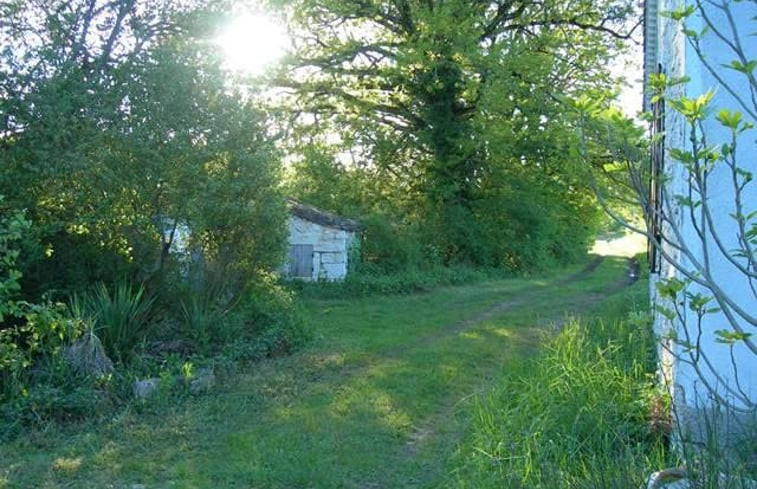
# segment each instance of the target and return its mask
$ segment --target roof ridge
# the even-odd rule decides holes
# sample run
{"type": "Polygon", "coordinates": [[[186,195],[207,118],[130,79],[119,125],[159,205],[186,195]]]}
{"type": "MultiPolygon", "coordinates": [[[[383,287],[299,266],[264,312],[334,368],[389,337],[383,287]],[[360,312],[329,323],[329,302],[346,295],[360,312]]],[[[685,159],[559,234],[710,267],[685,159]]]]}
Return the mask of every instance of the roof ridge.
{"type": "Polygon", "coordinates": [[[347,231],[357,231],[360,227],[360,223],[356,220],[342,217],[338,215],[311,205],[305,204],[291,197],[287,197],[286,201],[291,213],[297,217],[314,223],[347,231]]]}

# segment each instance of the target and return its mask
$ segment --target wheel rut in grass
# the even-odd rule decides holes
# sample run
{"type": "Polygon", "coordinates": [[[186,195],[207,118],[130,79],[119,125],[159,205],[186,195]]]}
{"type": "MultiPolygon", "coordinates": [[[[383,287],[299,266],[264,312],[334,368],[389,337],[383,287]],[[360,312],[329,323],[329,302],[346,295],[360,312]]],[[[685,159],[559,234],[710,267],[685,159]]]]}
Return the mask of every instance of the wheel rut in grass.
{"type": "MultiPolygon", "coordinates": [[[[254,417],[269,427],[255,436],[255,444],[266,445],[268,429],[274,435],[285,427],[306,426],[306,444],[317,448],[319,460],[338,461],[330,470],[347,470],[341,483],[334,485],[293,483],[274,487],[335,487],[375,489],[437,487],[444,476],[445,463],[465,433],[465,418],[471,407],[471,399],[485,391],[495,373],[521,359],[538,347],[538,339],[550,331],[531,317],[542,311],[556,321],[567,311],[586,308],[608,295],[621,291],[630,282],[624,275],[621,280],[595,274],[606,258],[597,257],[581,270],[552,280],[528,282],[521,288],[502,297],[471,311],[466,319],[434,322],[433,332],[407,336],[388,347],[384,344],[367,350],[361,342],[340,344],[336,349],[318,348],[272,362],[258,371],[249,387],[265,390],[264,401],[254,417]],[[340,447],[349,446],[357,458],[369,446],[381,455],[377,461],[357,466],[340,447]],[[487,336],[500,329],[511,330],[513,337],[487,336]],[[450,368],[450,378],[443,373],[450,368]],[[329,439],[339,440],[331,445],[329,439]]],[[[413,323],[395,323],[398,332],[412,330],[413,323]]],[[[354,327],[349,334],[368,334],[354,327]]]]}
{"type": "MultiPolygon", "coordinates": [[[[484,323],[512,312],[522,311],[533,303],[556,295],[555,290],[570,284],[578,285],[591,279],[606,258],[601,256],[595,258],[581,270],[548,283],[532,284],[503,300],[466,319],[435,328],[433,332],[419,336],[389,349],[378,350],[366,363],[341,368],[335,378],[325,381],[336,388],[354,381],[360,382],[378,375],[374,369],[394,363],[414,363],[413,357],[419,350],[432,355],[437,354],[438,347],[446,342],[453,341],[455,337],[484,323]]],[[[501,363],[489,360],[488,373],[476,379],[469,379],[470,384],[467,392],[457,389],[453,392],[446,393],[433,409],[416,415],[410,420],[411,424],[401,436],[404,441],[397,445],[390,456],[399,463],[415,467],[414,479],[418,482],[425,481],[430,483],[439,478],[443,470],[444,459],[454,447],[455,442],[463,435],[459,421],[454,419],[458,411],[470,408],[468,401],[486,389],[492,372],[501,367],[501,363]],[[446,455],[434,456],[439,446],[444,446],[446,455]]],[[[553,321],[559,321],[566,311],[577,313],[611,295],[621,291],[632,282],[624,275],[604,288],[601,294],[583,291],[579,287],[562,297],[562,302],[556,306],[560,310],[549,317],[553,321]]],[[[397,487],[390,482],[368,478],[362,480],[358,486],[382,489],[397,487]]],[[[523,327],[534,340],[542,333],[550,331],[543,326],[535,323],[532,327],[523,327]]],[[[424,372],[416,366],[412,375],[423,376],[424,372]]],[[[393,395],[391,386],[385,385],[389,396],[393,395]]]]}
{"type": "Polygon", "coordinates": [[[584,280],[594,273],[604,260],[605,256],[597,256],[583,269],[575,273],[562,278],[552,284],[541,286],[534,286],[517,294],[516,296],[497,303],[484,311],[470,318],[454,323],[428,334],[422,336],[411,343],[394,350],[395,354],[401,353],[411,348],[428,345],[436,341],[442,336],[456,335],[466,330],[502,314],[511,309],[525,305],[546,291],[559,286],[584,280]]]}
{"type": "MultiPolygon", "coordinates": [[[[442,339],[457,335],[488,320],[495,318],[509,310],[526,305],[537,297],[554,288],[570,283],[579,282],[590,277],[605,260],[605,256],[597,256],[588,263],[583,269],[561,278],[553,283],[542,285],[532,285],[503,301],[498,302],[481,312],[469,318],[440,327],[429,333],[421,335],[400,345],[396,345],[386,349],[381,349],[375,352],[376,361],[401,358],[408,352],[414,349],[428,347],[442,339]]],[[[373,362],[358,365],[346,366],[340,372],[343,378],[353,377],[364,373],[373,366],[373,362]]],[[[305,362],[325,365],[334,364],[329,361],[321,361],[311,358],[305,362]]],[[[329,356],[334,357],[333,353],[329,356]]]]}
{"type": "MultiPolygon", "coordinates": [[[[458,334],[481,323],[500,316],[510,309],[520,307],[556,286],[583,281],[593,274],[605,259],[600,255],[578,273],[567,276],[548,287],[528,290],[514,298],[497,304],[475,316],[445,328],[445,334],[458,334]]],[[[569,320],[584,311],[635,283],[639,277],[639,263],[634,257],[627,260],[627,275],[608,285],[601,294],[591,293],[572,297],[571,307],[563,311],[561,317],[543,318],[538,325],[542,331],[549,331],[543,327],[550,325],[553,333],[559,332],[569,320]]],[[[437,428],[448,423],[455,413],[466,401],[479,395],[484,391],[488,384],[482,383],[466,396],[454,399],[413,427],[404,448],[404,454],[409,460],[418,457],[419,448],[435,436],[437,428]]],[[[418,343],[430,344],[435,338],[424,337],[418,343]]]]}
{"type": "MultiPolygon", "coordinates": [[[[561,278],[553,283],[542,285],[532,285],[503,301],[497,303],[472,317],[443,326],[390,349],[376,351],[377,360],[387,360],[401,358],[408,352],[414,349],[429,347],[442,339],[457,335],[470,328],[503,314],[507,311],[526,305],[544,293],[566,284],[578,282],[588,279],[605,260],[605,256],[597,256],[588,263],[583,269],[561,278]]],[[[342,372],[346,376],[353,376],[362,374],[374,365],[370,364],[348,367],[342,372]]]]}
{"type": "MultiPolygon", "coordinates": [[[[431,350],[437,343],[456,336],[482,323],[527,305],[558,287],[587,280],[606,259],[599,255],[579,271],[563,277],[556,281],[545,285],[533,285],[469,318],[437,328],[433,331],[392,347],[375,351],[372,358],[358,364],[339,366],[337,377],[323,381],[337,385],[368,374],[371,369],[384,362],[404,359],[411,351],[424,349],[431,350]]],[[[583,294],[579,297],[571,297],[571,308],[561,309],[560,315],[547,318],[551,322],[560,322],[566,311],[577,313],[575,306],[579,305],[583,309],[624,288],[630,283],[625,278],[612,285],[604,294],[583,294]]],[[[318,382],[320,369],[332,369],[337,362],[338,354],[331,354],[319,360],[320,353],[301,359],[302,363],[316,366],[310,376],[307,369],[300,369],[297,374],[309,376],[314,382],[318,382]]],[[[540,324],[535,324],[533,330],[546,331],[543,318],[540,324]]]]}

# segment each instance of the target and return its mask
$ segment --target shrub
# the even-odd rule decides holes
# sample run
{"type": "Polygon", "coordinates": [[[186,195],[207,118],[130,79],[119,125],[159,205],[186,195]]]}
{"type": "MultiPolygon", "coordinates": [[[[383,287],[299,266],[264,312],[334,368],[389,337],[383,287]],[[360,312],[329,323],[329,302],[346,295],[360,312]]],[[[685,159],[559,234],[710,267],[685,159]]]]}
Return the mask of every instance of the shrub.
{"type": "Polygon", "coordinates": [[[211,345],[226,343],[235,333],[225,324],[228,308],[224,308],[220,295],[207,291],[196,291],[189,293],[187,297],[180,301],[183,328],[182,333],[192,341],[201,352],[207,352],[211,345]]]}
{"type": "Polygon", "coordinates": [[[414,230],[406,226],[401,226],[394,222],[390,218],[377,213],[372,213],[360,217],[362,239],[360,245],[360,261],[356,270],[372,273],[397,273],[422,263],[429,263],[429,257],[424,255],[422,250],[421,239],[414,230]]]}
{"type": "Polygon", "coordinates": [[[578,261],[585,255],[601,223],[601,215],[590,196],[583,192],[566,192],[553,182],[538,180],[530,181],[524,178],[508,180],[477,201],[474,207],[475,229],[470,246],[474,252],[473,261],[476,265],[503,268],[519,273],[549,269],[578,261]]]}
{"type": "Polygon", "coordinates": [[[5,323],[0,333],[0,397],[0,401],[19,395],[25,391],[30,380],[30,370],[33,366],[57,361],[60,351],[64,344],[79,335],[81,331],[81,323],[65,316],[65,305],[52,303],[34,304],[18,302],[13,304],[5,318],[14,320],[12,324],[5,323]]]}
{"type": "Polygon", "coordinates": [[[296,297],[290,289],[276,282],[276,277],[272,274],[263,274],[247,288],[245,297],[236,312],[237,318],[243,318],[245,326],[242,330],[244,335],[249,338],[254,338],[268,345],[268,353],[282,353],[301,346],[311,337],[311,333],[307,327],[301,313],[296,297]]]}
{"type": "Polygon", "coordinates": [[[185,290],[183,296],[179,301],[180,306],[181,326],[171,334],[173,339],[177,336],[190,340],[193,347],[193,354],[224,363],[231,368],[236,368],[235,363],[244,364],[274,354],[284,353],[303,344],[310,335],[299,312],[293,292],[289,288],[277,283],[274,274],[259,273],[238,296],[231,297],[222,290],[185,290]]]}
{"type": "Polygon", "coordinates": [[[94,418],[112,413],[118,399],[117,379],[109,376],[100,378],[82,376],[74,373],[61,362],[54,364],[49,363],[41,366],[22,393],[4,400],[0,405],[0,440],[9,439],[22,433],[30,426],[43,426],[52,422],[68,422],[94,418]]]}
{"type": "Polygon", "coordinates": [[[22,273],[16,269],[16,263],[19,253],[17,246],[31,226],[20,211],[0,219],[0,404],[25,392],[29,379],[29,370],[35,363],[56,358],[64,342],[76,337],[81,331],[80,322],[67,319],[64,315],[65,309],[62,305],[46,301],[40,304],[33,304],[17,299],[20,288],[19,281],[22,277],[22,273]]]}
{"type": "Polygon", "coordinates": [[[342,281],[324,281],[314,282],[292,281],[286,284],[301,296],[326,299],[331,298],[339,298],[362,297],[381,294],[408,294],[429,291],[439,286],[456,285],[478,282],[489,278],[508,276],[508,271],[499,269],[477,269],[463,266],[451,267],[438,266],[425,270],[421,270],[412,268],[401,272],[387,274],[379,272],[358,271],[349,275],[342,281]]]}

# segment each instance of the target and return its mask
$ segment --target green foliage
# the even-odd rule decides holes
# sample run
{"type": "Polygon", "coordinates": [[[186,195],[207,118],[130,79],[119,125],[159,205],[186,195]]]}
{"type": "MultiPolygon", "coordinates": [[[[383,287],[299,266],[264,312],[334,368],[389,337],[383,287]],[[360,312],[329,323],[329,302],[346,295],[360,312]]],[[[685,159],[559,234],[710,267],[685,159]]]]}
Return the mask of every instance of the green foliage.
{"type": "Polygon", "coordinates": [[[0,394],[11,397],[24,390],[28,377],[29,370],[36,362],[45,361],[58,357],[64,344],[79,335],[83,326],[80,322],[66,318],[64,305],[51,303],[33,304],[22,302],[17,302],[12,305],[0,330],[0,394]]]}
{"type": "Polygon", "coordinates": [[[560,183],[529,178],[516,180],[505,177],[499,185],[492,186],[490,194],[476,203],[475,212],[478,234],[471,240],[479,251],[473,256],[477,265],[500,267],[521,273],[574,262],[582,257],[596,234],[601,222],[601,215],[592,197],[585,191],[565,192],[560,183]],[[537,185],[543,189],[540,193],[531,191],[537,185]]]}
{"type": "Polygon", "coordinates": [[[331,154],[335,149],[313,144],[302,147],[301,160],[295,163],[290,167],[285,180],[285,192],[303,202],[344,215],[353,215],[363,209],[364,203],[361,191],[364,185],[360,178],[360,170],[348,168],[338,162],[331,154]]]}
{"type": "Polygon", "coordinates": [[[110,4],[94,10],[79,0],[61,3],[58,10],[39,5],[7,10],[10,21],[0,26],[0,38],[12,45],[25,45],[23,58],[13,50],[3,50],[0,81],[4,93],[17,94],[0,101],[5,126],[0,151],[4,167],[0,187],[11,207],[27,209],[27,218],[35,224],[27,238],[29,251],[20,262],[25,296],[34,299],[51,290],[61,297],[85,289],[99,281],[110,283],[125,275],[139,282],[158,281],[178,267],[179,255],[203,255],[206,273],[224,277],[229,289],[241,290],[249,275],[276,267],[283,256],[285,207],[277,187],[279,160],[266,134],[264,115],[240,92],[228,85],[216,49],[206,40],[213,35],[213,16],[202,11],[202,1],[184,6],[150,4],[141,15],[132,7],[110,4]],[[49,18],[49,22],[25,25],[22,16],[49,18]],[[102,24],[102,37],[90,38],[89,25],[102,24]],[[190,231],[190,243],[180,242],[178,232],[190,231]],[[25,44],[31,36],[38,40],[33,45],[25,44]],[[104,21],[111,15],[120,22],[104,21]]]}
{"type": "Polygon", "coordinates": [[[553,94],[582,94],[591,99],[611,85],[608,74],[601,69],[604,57],[620,47],[607,32],[620,27],[631,10],[630,2],[547,2],[543,5],[515,2],[497,4],[465,1],[400,2],[357,4],[339,1],[301,0],[290,4],[295,35],[303,36],[302,46],[276,81],[295,92],[289,102],[304,112],[287,144],[305,160],[295,170],[301,199],[314,198],[333,211],[345,200],[352,216],[378,214],[398,228],[400,237],[416,238],[422,245],[421,259],[431,263],[511,266],[523,270],[545,265],[543,258],[556,255],[561,259],[578,254],[590,235],[595,216],[585,212],[587,182],[581,178],[569,151],[573,125],[553,94]],[[507,190],[526,181],[538,207],[531,216],[514,213],[518,197],[507,190]],[[342,158],[348,150],[354,159],[352,167],[322,158],[313,161],[309,149],[313,144],[342,158]],[[504,251],[499,244],[525,234],[539,236],[538,250],[523,250],[515,243],[504,251]],[[512,206],[506,227],[487,225],[499,206],[512,206]],[[570,230],[573,234],[564,240],[560,233],[533,228],[554,220],[559,231],[570,230]]]}
{"type": "Polygon", "coordinates": [[[665,435],[653,415],[657,395],[653,389],[654,343],[646,314],[615,322],[580,323],[574,321],[566,325],[558,335],[549,341],[545,352],[516,373],[505,374],[492,393],[483,397],[476,407],[473,436],[458,455],[457,487],[538,487],[543,488],[582,487],[620,488],[641,486],[651,466],[664,463],[664,439],[665,435]]]}
{"type": "Polygon", "coordinates": [[[201,0],[186,2],[100,2],[56,0],[44,3],[13,0],[0,3],[0,162],[0,182],[0,270],[0,424],[16,432],[26,425],[93,417],[112,412],[132,396],[130,382],[134,376],[172,375],[186,360],[242,362],[285,352],[303,343],[307,334],[290,299],[269,277],[284,259],[286,208],[279,186],[280,157],[270,137],[267,119],[247,90],[229,84],[213,37],[217,34],[220,5],[201,0]],[[67,365],[62,351],[83,332],[98,337],[117,366],[112,375],[86,376],[67,365]],[[181,354],[159,351],[160,344],[191,344],[181,354]],[[53,300],[69,301],[69,309],[53,300]]]}
{"type": "MultiPolygon", "coordinates": [[[[30,228],[30,224],[25,218],[23,212],[18,211],[6,214],[6,208],[0,207],[0,255],[0,324],[10,311],[12,305],[10,301],[20,290],[19,280],[23,277],[16,264],[19,256],[18,242],[22,239],[25,232],[30,228]]],[[[3,206],[3,196],[0,194],[0,206],[3,206]]]]}
{"type": "Polygon", "coordinates": [[[388,218],[379,214],[371,214],[360,218],[361,229],[360,260],[356,268],[358,273],[376,274],[377,273],[396,274],[408,269],[413,269],[433,261],[433,257],[428,254],[425,248],[421,243],[421,237],[418,232],[394,223],[388,218]]]}
{"type": "Polygon", "coordinates": [[[246,335],[260,334],[267,345],[267,354],[281,354],[303,346],[312,336],[309,326],[301,314],[300,306],[291,290],[276,283],[276,277],[272,273],[261,277],[245,291],[245,296],[238,312],[246,321],[247,327],[244,331],[246,335]]]}
{"type": "Polygon", "coordinates": [[[470,267],[499,268],[518,273],[526,273],[576,261],[585,253],[601,223],[601,214],[590,191],[573,186],[568,190],[565,183],[557,179],[544,179],[542,175],[515,175],[501,167],[497,172],[492,171],[470,208],[450,207],[445,210],[443,219],[437,220],[424,215],[403,218],[402,204],[393,206],[390,199],[382,200],[379,208],[371,197],[373,191],[366,183],[370,176],[362,169],[344,170],[340,175],[341,183],[330,186],[335,180],[320,181],[318,193],[307,193],[308,180],[298,173],[294,177],[294,194],[304,201],[357,219],[361,224],[360,262],[356,266],[358,272],[396,274],[409,269],[425,270],[441,265],[470,267]],[[453,235],[465,240],[465,248],[449,246],[453,235]]]}
{"type": "Polygon", "coordinates": [[[271,355],[280,355],[301,347],[308,341],[311,335],[304,320],[300,314],[299,306],[291,290],[276,283],[273,274],[260,275],[239,294],[230,299],[224,289],[186,290],[178,300],[179,309],[176,313],[181,319],[179,327],[162,334],[169,341],[178,338],[189,342],[191,358],[210,359],[214,362],[232,370],[271,355]]]}
{"type": "Polygon", "coordinates": [[[224,322],[225,312],[218,303],[218,298],[209,293],[191,293],[189,298],[181,301],[181,316],[183,323],[183,334],[196,345],[200,352],[206,350],[212,342],[224,339],[228,339],[228,335],[221,336],[226,328],[224,322]]]}
{"type": "Polygon", "coordinates": [[[154,297],[148,296],[142,284],[134,285],[122,279],[109,289],[105,284],[99,283],[91,291],[73,296],[71,309],[75,316],[86,319],[91,323],[93,331],[101,341],[110,357],[125,363],[133,353],[135,348],[145,339],[147,326],[150,322],[154,297]]]}
{"type": "Polygon", "coordinates": [[[68,316],[65,305],[46,302],[37,305],[21,301],[14,303],[0,328],[0,439],[15,435],[25,426],[43,424],[53,420],[67,421],[89,417],[102,413],[106,406],[111,406],[110,395],[101,389],[110,379],[85,378],[70,369],[64,362],[62,352],[64,347],[80,335],[85,325],[81,320],[68,316]]]}
{"type": "Polygon", "coordinates": [[[27,388],[31,379],[31,368],[42,363],[55,363],[59,357],[62,346],[80,333],[82,325],[79,321],[69,319],[64,315],[65,307],[48,301],[38,304],[31,303],[17,299],[20,291],[19,281],[23,276],[16,266],[16,261],[19,255],[19,243],[31,226],[20,211],[8,215],[4,212],[0,219],[0,403],[4,406],[11,400],[28,395],[27,388]]]}
{"type": "Polygon", "coordinates": [[[119,402],[123,402],[120,391],[126,387],[122,382],[110,377],[103,378],[85,377],[77,375],[59,361],[57,364],[49,363],[42,366],[43,370],[31,381],[21,394],[4,399],[0,404],[0,439],[12,439],[32,429],[42,429],[56,423],[66,423],[85,420],[94,420],[113,413],[115,407],[119,402]]]}

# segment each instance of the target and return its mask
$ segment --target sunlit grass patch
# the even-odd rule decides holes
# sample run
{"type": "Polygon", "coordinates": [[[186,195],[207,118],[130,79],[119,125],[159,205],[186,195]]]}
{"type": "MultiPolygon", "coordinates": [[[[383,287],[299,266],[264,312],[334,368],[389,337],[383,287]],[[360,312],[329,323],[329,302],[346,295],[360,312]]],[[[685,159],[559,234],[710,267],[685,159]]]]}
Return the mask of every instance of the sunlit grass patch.
{"type": "Polygon", "coordinates": [[[513,334],[511,330],[504,328],[494,328],[489,331],[494,334],[505,338],[509,338],[513,336],[513,334]]]}
{"type": "Polygon", "coordinates": [[[53,462],[52,466],[53,470],[60,472],[67,473],[72,473],[77,471],[81,466],[83,461],[83,457],[57,457],[53,462]]]}
{"type": "Polygon", "coordinates": [[[460,335],[462,338],[469,339],[477,340],[482,338],[481,333],[478,331],[463,331],[460,335]]]}

